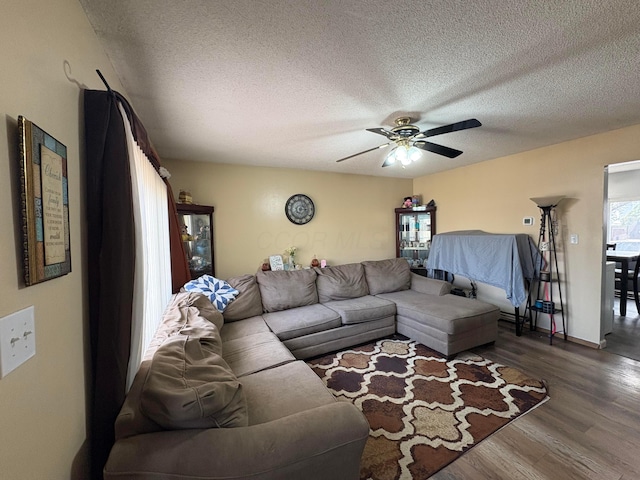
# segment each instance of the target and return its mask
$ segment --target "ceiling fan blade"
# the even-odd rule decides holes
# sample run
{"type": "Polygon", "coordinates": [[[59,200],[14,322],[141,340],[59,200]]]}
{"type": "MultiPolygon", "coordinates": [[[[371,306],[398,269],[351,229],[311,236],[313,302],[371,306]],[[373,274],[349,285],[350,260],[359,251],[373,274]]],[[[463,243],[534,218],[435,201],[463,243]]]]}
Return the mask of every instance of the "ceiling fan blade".
{"type": "Polygon", "coordinates": [[[375,128],[369,128],[365,130],[382,135],[390,139],[394,139],[396,136],[396,134],[383,128],[379,127],[375,128]]]}
{"type": "Polygon", "coordinates": [[[413,143],[413,147],[414,146],[421,149],[445,156],[449,158],[454,158],[458,156],[463,153],[462,151],[425,141],[417,141],[413,143]]]}
{"type": "Polygon", "coordinates": [[[375,150],[384,148],[390,145],[393,142],[391,142],[372,148],[352,155],[342,158],[336,161],[336,163],[341,162],[354,157],[370,152],[375,150]]]}
{"type": "Polygon", "coordinates": [[[381,166],[383,167],[387,167],[392,165],[395,163],[395,159],[394,159],[387,157],[381,166]]]}
{"type": "Polygon", "coordinates": [[[468,119],[468,120],[457,122],[452,124],[434,128],[426,130],[415,136],[421,138],[434,136],[452,132],[462,130],[478,127],[482,125],[477,119],[468,119]]]}

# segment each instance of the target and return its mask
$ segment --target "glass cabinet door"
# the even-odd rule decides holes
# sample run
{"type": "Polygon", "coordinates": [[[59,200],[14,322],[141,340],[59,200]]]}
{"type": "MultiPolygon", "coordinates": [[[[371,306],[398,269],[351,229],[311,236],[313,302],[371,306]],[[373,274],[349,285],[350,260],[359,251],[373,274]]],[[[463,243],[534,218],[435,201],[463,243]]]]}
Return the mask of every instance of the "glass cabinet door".
{"type": "Polygon", "coordinates": [[[435,215],[436,207],[417,207],[417,209],[407,208],[401,208],[395,209],[396,217],[396,244],[397,258],[406,258],[414,272],[426,274],[426,264],[429,253],[430,245],[432,237],[435,233],[435,215]]]}
{"type": "Polygon", "coordinates": [[[192,279],[195,279],[203,275],[207,274],[215,276],[213,242],[213,225],[212,218],[214,207],[201,205],[176,203],[183,243],[192,279]]]}

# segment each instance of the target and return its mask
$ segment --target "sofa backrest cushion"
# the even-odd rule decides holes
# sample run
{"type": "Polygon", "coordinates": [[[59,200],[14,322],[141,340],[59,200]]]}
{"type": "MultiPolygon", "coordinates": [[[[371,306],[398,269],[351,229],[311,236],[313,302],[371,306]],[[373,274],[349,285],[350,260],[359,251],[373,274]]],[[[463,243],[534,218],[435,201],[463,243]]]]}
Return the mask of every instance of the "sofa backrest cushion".
{"type": "Polygon", "coordinates": [[[200,336],[209,338],[209,349],[218,355],[222,354],[222,344],[218,327],[223,325],[223,318],[221,313],[214,307],[206,296],[198,293],[182,292],[173,295],[163,315],[162,321],[144,355],[142,363],[127,394],[124,404],[115,422],[115,433],[117,439],[124,438],[139,434],[160,431],[164,428],[142,411],[141,402],[142,392],[155,354],[169,339],[178,335],[195,337],[200,336]]]}
{"type": "Polygon", "coordinates": [[[375,295],[382,293],[386,293],[405,290],[409,289],[411,285],[411,273],[409,265],[406,259],[400,258],[389,259],[376,261],[366,261],[362,262],[370,294],[375,295]]]}
{"type": "MultiPolygon", "coordinates": [[[[161,344],[169,337],[181,332],[186,327],[189,325],[193,328],[205,328],[202,334],[208,334],[211,330],[206,328],[207,325],[215,326],[215,330],[219,331],[222,327],[224,323],[224,319],[221,313],[216,309],[205,295],[199,293],[183,291],[173,295],[170,300],[163,314],[162,320],[143,357],[143,360],[150,359],[161,344]]],[[[191,334],[196,333],[192,331],[191,334]]]]}
{"type": "Polygon", "coordinates": [[[142,389],[140,402],[142,412],[159,425],[166,429],[211,428],[218,427],[239,427],[248,425],[247,403],[240,383],[217,350],[215,339],[209,336],[200,337],[178,334],[167,339],[157,350],[151,361],[142,389]]]}
{"type": "Polygon", "coordinates": [[[361,263],[356,263],[324,268],[315,268],[317,275],[316,284],[320,303],[357,298],[368,295],[369,292],[367,283],[365,279],[364,268],[361,263]]]}
{"type": "Polygon", "coordinates": [[[224,320],[230,322],[257,316],[262,314],[262,301],[259,288],[256,279],[255,275],[246,274],[226,280],[231,286],[239,292],[233,302],[231,302],[223,312],[224,320]]]}
{"type": "Polygon", "coordinates": [[[317,275],[314,269],[306,269],[304,270],[280,271],[260,271],[256,273],[256,279],[261,293],[263,309],[266,312],[274,312],[318,303],[318,295],[316,287],[316,279],[317,275]]]}

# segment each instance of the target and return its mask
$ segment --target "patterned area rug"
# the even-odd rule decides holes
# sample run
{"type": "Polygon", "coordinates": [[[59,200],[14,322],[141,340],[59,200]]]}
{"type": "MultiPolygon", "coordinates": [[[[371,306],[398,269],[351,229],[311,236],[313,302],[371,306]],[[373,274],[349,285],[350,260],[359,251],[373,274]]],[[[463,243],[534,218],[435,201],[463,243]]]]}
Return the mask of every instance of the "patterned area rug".
{"type": "Polygon", "coordinates": [[[362,410],[369,422],[371,429],[361,463],[361,479],[384,480],[425,479],[444,467],[482,440],[515,418],[548,399],[547,390],[542,381],[529,378],[518,370],[489,361],[475,355],[464,353],[448,361],[439,354],[423,345],[404,338],[385,339],[349,350],[307,361],[338,399],[352,402],[362,410]]]}

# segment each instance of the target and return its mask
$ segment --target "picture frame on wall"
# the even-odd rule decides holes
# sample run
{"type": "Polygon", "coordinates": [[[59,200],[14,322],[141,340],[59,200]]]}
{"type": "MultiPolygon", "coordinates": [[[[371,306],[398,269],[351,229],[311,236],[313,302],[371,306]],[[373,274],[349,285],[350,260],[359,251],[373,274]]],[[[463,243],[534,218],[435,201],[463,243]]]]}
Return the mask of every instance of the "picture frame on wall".
{"type": "Polygon", "coordinates": [[[71,273],[67,152],[66,146],[23,116],[18,116],[19,133],[21,205],[23,267],[25,284],[29,286],[71,273]]]}

